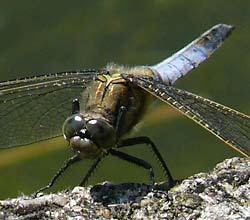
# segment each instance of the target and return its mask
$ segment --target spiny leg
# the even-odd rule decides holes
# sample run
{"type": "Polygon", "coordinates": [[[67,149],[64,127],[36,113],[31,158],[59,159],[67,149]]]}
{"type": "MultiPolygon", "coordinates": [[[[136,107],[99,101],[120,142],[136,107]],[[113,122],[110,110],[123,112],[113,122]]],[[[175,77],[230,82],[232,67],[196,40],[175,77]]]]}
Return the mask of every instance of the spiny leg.
{"type": "Polygon", "coordinates": [[[118,113],[116,125],[115,129],[116,131],[117,137],[119,137],[121,133],[122,126],[125,118],[125,116],[127,109],[125,106],[121,106],[118,113]]]}
{"type": "Polygon", "coordinates": [[[168,168],[159,151],[154,143],[149,138],[145,136],[140,136],[142,137],[135,137],[122,140],[117,144],[117,147],[120,148],[124,147],[129,146],[140,144],[147,144],[148,147],[149,145],[156,156],[160,163],[166,176],[168,177],[169,185],[169,187],[171,187],[175,185],[175,182],[168,168]]]}
{"type": "Polygon", "coordinates": [[[80,186],[84,186],[85,184],[86,183],[93,172],[97,167],[100,162],[104,157],[100,157],[96,159],[91,166],[87,172],[83,179],[79,185],[80,186]]]}
{"type": "Polygon", "coordinates": [[[154,185],[155,181],[154,178],[154,174],[152,166],[147,162],[143,160],[138,158],[116,150],[110,149],[109,152],[110,154],[119,158],[126,161],[134,164],[147,170],[148,170],[150,179],[152,185],[154,185]]]}
{"type": "Polygon", "coordinates": [[[68,159],[61,168],[55,175],[48,184],[44,187],[38,190],[35,194],[36,195],[41,192],[48,189],[53,186],[55,182],[67,169],[68,168],[72,165],[81,160],[82,159],[78,156],[80,155],[74,155],[74,156],[68,159]]]}
{"type": "Polygon", "coordinates": [[[78,99],[74,99],[72,102],[72,114],[78,114],[80,111],[80,107],[79,100],[78,99]]]}

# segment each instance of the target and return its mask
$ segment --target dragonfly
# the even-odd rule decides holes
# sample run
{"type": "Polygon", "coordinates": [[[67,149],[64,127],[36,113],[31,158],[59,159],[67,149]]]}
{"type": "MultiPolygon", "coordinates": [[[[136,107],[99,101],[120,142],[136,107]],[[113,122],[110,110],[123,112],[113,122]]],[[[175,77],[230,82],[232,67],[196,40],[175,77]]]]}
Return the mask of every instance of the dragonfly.
{"type": "Polygon", "coordinates": [[[158,159],[168,181],[169,187],[173,186],[175,182],[167,165],[156,145],[150,138],[145,136],[126,138],[124,137],[144,116],[148,107],[154,100],[159,99],[173,107],[223,141],[231,147],[248,157],[250,153],[250,117],[237,111],[205,98],[177,88],[172,85],[211,56],[224,42],[235,27],[224,24],[219,24],[214,26],[183,48],[168,58],[155,65],[128,67],[122,65],[110,64],[100,69],[92,69],[76,71],[70,71],[43,75],[4,82],[0,82],[0,148],[10,148],[27,145],[32,143],[62,135],[68,141],[70,149],[74,152],[74,156],[69,158],[45,187],[41,188],[38,192],[46,190],[53,186],[60,176],[72,165],[82,160],[89,159],[94,160],[79,185],[85,185],[89,178],[100,162],[109,155],[119,158],[145,169],[149,175],[150,182],[154,185],[154,172],[150,163],[140,158],[124,153],[120,148],[143,144],[151,148],[158,159]]]}

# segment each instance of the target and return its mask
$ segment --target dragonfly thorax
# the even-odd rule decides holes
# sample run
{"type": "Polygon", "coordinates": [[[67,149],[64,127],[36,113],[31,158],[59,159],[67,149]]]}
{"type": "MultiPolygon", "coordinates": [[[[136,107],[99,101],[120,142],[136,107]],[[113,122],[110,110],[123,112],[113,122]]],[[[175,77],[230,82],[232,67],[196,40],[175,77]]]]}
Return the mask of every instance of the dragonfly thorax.
{"type": "Polygon", "coordinates": [[[71,148],[75,151],[79,153],[82,158],[94,158],[106,149],[114,146],[116,140],[116,136],[114,128],[105,120],[101,118],[86,118],[81,114],[75,114],[67,118],[63,126],[63,134],[65,139],[69,141],[71,148]]]}

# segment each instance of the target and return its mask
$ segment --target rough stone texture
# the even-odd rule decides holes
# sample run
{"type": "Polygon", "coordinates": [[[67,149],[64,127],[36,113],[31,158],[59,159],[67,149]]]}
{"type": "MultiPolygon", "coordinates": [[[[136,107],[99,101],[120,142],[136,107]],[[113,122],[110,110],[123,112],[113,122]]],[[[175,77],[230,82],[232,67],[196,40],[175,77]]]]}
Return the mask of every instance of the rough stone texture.
{"type": "Polygon", "coordinates": [[[149,185],[130,183],[115,185],[107,182],[95,186],[85,187],[76,187],[72,190],[61,191],[56,194],[42,195],[36,199],[29,196],[24,196],[14,199],[0,201],[0,219],[103,219],[187,219],[250,219],[250,161],[246,158],[231,158],[219,164],[210,173],[199,173],[183,181],[168,191],[163,190],[163,185],[158,184],[153,190],[149,185]]]}

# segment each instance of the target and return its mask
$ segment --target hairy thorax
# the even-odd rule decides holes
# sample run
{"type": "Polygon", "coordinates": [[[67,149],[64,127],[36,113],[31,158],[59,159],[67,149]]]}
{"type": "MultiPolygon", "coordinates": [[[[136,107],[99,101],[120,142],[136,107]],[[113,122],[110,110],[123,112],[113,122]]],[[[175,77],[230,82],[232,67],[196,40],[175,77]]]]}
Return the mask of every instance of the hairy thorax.
{"type": "Polygon", "coordinates": [[[135,76],[153,76],[152,71],[146,67],[134,68],[128,68],[121,66],[110,65],[105,68],[105,74],[99,75],[89,88],[84,94],[87,98],[87,100],[83,110],[83,114],[88,118],[102,118],[108,121],[112,126],[116,127],[118,122],[118,118],[119,112],[122,106],[125,107],[124,119],[121,126],[121,130],[118,136],[121,136],[128,132],[132,127],[138,123],[144,114],[146,110],[148,105],[152,98],[149,94],[144,92],[143,90],[138,87],[131,86],[122,78],[121,74],[131,74],[135,76]]]}

